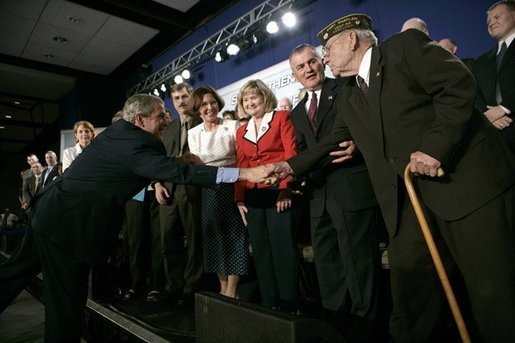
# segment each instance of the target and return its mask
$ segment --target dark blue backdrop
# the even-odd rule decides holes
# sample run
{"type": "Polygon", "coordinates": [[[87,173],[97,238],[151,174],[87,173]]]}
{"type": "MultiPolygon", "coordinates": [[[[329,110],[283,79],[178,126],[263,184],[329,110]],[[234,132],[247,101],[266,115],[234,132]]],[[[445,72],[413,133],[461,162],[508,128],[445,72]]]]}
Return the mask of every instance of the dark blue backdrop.
{"type": "MultiPolygon", "coordinates": [[[[240,54],[236,58],[220,63],[211,60],[196,69],[191,83],[194,87],[210,85],[218,89],[270,66],[287,59],[292,48],[301,43],[319,44],[315,35],[330,22],[346,14],[358,12],[365,13],[372,17],[374,29],[380,41],[399,31],[404,21],[412,17],[419,17],[427,21],[430,36],[435,40],[451,36],[457,43],[459,47],[457,55],[463,58],[469,57],[476,58],[495,44],[488,34],[486,28],[486,9],[496,1],[471,0],[448,1],[444,0],[426,1],[398,0],[389,1],[381,0],[344,1],[330,0],[318,0],[301,10],[297,26],[291,31],[284,31],[273,38],[240,54]]],[[[152,65],[155,71],[167,64],[176,57],[215,33],[255,7],[258,2],[249,0],[242,0],[229,8],[223,13],[206,24],[184,40],[154,60],[152,65]]],[[[168,107],[172,108],[169,97],[165,99],[168,107]]]]}

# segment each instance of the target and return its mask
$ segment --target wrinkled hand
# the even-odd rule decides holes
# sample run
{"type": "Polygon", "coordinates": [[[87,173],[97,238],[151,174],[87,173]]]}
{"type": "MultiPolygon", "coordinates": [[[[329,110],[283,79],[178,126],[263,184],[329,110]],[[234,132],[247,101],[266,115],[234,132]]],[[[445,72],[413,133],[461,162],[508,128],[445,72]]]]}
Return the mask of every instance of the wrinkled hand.
{"type": "Polygon", "coordinates": [[[487,118],[492,123],[496,121],[502,117],[506,115],[506,114],[500,105],[492,106],[488,106],[487,104],[487,109],[488,110],[483,113],[487,118]]]}
{"type": "Polygon", "coordinates": [[[511,125],[513,121],[514,120],[506,115],[505,115],[500,118],[492,122],[492,125],[498,129],[498,130],[502,130],[507,127],[511,125]]]}
{"type": "Polygon", "coordinates": [[[167,188],[160,184],[160,183],[156,183],[154,184],[155,192],[155,197],[159,204],[164,205],[168,204],[169,198],[170,200],[170,194],[167,188]]]}
{"type": "Polygon", "coordinates": [[[248,210],[244,203],[245,202],[237,202],[237,206],[243,222],[245,226],[248,226],[248,222],[246,216],[246,215],[248,212],[248,210]]]}
{"type": "Polygon", "coordinates": [[[270,167],[270,165],[265,165],[267,166],[262,165],[257,167],[251,168],[240,168],[239,180],[243,180],[255,183],[261,183],[272,184],[277,182],[277,177],[274,173],[273,167],[270,167]]]}
{"type": "Polygon", "coordinates": [[[291,207],[292,201],[291,194],[292,196],[291,191],[287,190],[288,189],[282,189],[284,190],[280,190],[276,204],[277,212],[280,213],[291,207]]]}
{"type": "Polygon", "coordinates": [[[348,160],[353,158],[353,154],[358,151],[358,149],[354,142],[355,141],[344,141],[339,144],[339,146],[344,149],[336,151],[331,152],[330,155],[336,157],[338,157],[331,161],[333,163],[341,163],[348,160]]]}
{"type": "Polygon", "coordinates": [[[177,161],[181,162],[182,163],[197,165],[202,165],[204,164],[202,160],[196,155],[193,154],[189,152],[185,152],[185,153],[180,156],[181,157],[176,157],[177,161]]]}
{"type": "Polygon", "coordinates": [[[286,161],[281,161],[283,162],[277,162],[270,164],[265,165],[268,169],[270,171],[280,180],[284,179],[285,178],[291,174],[293,174],[293,171],[290,166],[286,161]]]}
{"type": "Polygon", "coordinates": [[[442,164],[439,161],[428,155],[420,151],[416,151],[410,155],[410,160],[409,165],[410,171],[416,175],[424,175],[433,177],[438,176],[439,173],[438,170],[442,164]]]}

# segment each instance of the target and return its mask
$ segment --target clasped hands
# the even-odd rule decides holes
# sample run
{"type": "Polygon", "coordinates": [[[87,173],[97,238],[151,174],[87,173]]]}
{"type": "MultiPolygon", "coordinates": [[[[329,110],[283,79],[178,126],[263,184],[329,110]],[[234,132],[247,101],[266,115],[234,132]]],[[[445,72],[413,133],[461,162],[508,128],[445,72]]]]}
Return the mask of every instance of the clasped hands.
{"type": "MultiPolygon", "coordinates": [[[[251,168],[244,168],[240,170],[240,180],[245,180],[256,183],[265,183],[271,185],[275,184],[289,175],[293,174],[293,171],[290,166],[286,161],[282,161],[251,168]]],[[[354,153],[357,151],[357,147],[353,141],[345,141],[338,144],[342,149],[330,153],[331,156],[336,157],[331,163],[342,163],[352,158],[354,153]]]]}

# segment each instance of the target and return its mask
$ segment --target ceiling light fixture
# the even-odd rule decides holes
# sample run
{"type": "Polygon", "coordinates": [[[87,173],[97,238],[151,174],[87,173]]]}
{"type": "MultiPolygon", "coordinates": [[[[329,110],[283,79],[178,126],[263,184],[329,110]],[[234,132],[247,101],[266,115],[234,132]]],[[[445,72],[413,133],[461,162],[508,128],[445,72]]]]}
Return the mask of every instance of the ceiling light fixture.
{"type": "Polygon", "coordinates": [[[240,48],[235,43],[232,43],[227,47],[226,51],[228,55],[233,56],[237,55],[240,51],[240,48]]]}
{"type": "Polygon", "coordinates": [[[215,61],[219,63],[224,61],[228,59],[229,57],[229,56],[225,50],[223,49],[217,52],[215,56],[215,61]]]}
{"type": "Polygon", "coordinates": [[[163,82],[163,85],[162,83],[160,89],[162,92],[166,92],[167,88],[166,90],[166,86],[163,82]]]}
{"type": "Polygon", "coordinates": [[[17,101],[14,101],[14,104],[19,105],[21,105],[21,102],[17,101]]]}
{"type": "Polygon", "coordinates": [[[185,80],[186,80],[190,79],[191,75],[191,73],[188,69],[184,69],[181,73],[181,77],[185,80]]]}
{"type": "Polygon", "coordinates": [[[12,119],[13,118],[12,115],[5,115],[5,118],[8,119],[12,119]]]}
{"type": "Polygon", "coordinates": [[[281,18],[283,23],[286,27],[291,28],[295,26],[296,24],[296,16],[291,12],[286,12],[281,18]]]}
{"type": "Polygon", "coordinates": [[[276,21],[271,21],[267,24],[266,29],[266,31],[271,34],[274,34],[278,32],[279,31],[279,27],[276,21]]]}
{"type": "Polygon", "coordinates": [[[160,94],[158,89],[156,87],[153,92],[153,93],[155,96],[159,96],[160,94]]]}
{"type": "Polygon", "coordinates": [[[174,78],[174,82],[177,84],[183,83],[184,81],[183,77],[180,75],[176,75],[174,78]]]}

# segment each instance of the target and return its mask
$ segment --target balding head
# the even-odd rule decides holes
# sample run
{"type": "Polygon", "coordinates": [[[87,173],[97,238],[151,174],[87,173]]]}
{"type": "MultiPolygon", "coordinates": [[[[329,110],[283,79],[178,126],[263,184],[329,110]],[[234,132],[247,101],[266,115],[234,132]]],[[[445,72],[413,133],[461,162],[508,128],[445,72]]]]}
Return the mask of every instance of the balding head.
{"type": "Polygon", "coordinates": [[[426,34],[427,35],[429,35],[428,31],[428,27],[426,23],[426,22],[419,18],[414,17],[407,20],[403,25],[401,29],[401,33],[409,29],[416,29],[426,34]]]}
{"type": "Polygon", "coordinates": [[[458,47],[457,45],[452,39],[448,38],[443,38],[445,39],[441,39],[438,43],[440,46],[454,55],[456,54],[458,47]]]}

